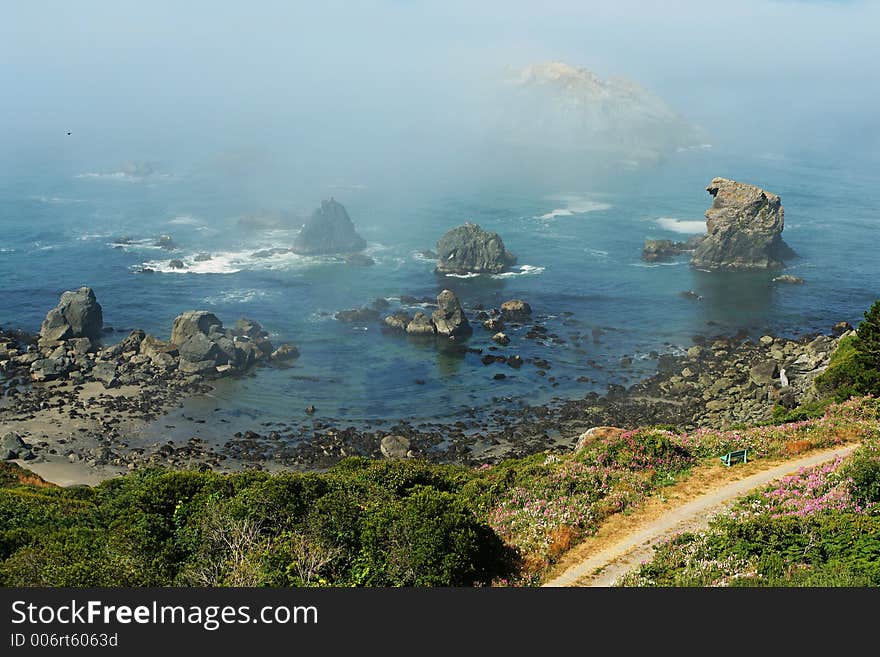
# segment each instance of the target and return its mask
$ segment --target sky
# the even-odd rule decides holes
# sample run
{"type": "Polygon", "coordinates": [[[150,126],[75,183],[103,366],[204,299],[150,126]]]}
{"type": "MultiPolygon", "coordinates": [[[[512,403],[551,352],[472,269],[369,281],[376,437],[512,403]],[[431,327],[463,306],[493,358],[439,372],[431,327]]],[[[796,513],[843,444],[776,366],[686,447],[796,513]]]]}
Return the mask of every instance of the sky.
{"type": "Polygon", "coordinates": [[[0,152],[6,168],[47,163],[108,168],[134,159],[174,162],[176,166],[280,167],[290,175],[337,175],[350,179],[444,163],[453,169],[456,158],[472,157],[493,127],[495,87],[506,68],[553,60],[591,69],[601,77],[622,76],[656,93],[689,121],[703,128],[713,146],[781,152],[792,150],[875,152],[880,144],[876,122],[880,89],[880,2],[749,0],[714,5],[696,1],[534,2],[486,0],[482,2],[401,0],[286,2],[53,1],[5,2],[0,33],[0,152]]]}

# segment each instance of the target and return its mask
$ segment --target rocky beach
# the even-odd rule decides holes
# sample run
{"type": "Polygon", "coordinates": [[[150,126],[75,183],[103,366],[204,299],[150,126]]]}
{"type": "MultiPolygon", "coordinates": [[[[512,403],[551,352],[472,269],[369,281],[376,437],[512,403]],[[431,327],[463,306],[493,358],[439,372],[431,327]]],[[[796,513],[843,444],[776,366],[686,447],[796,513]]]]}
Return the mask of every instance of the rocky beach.
{"type": "MultiPolygon", "coordinates": [[[[413,423],[402,417],[353,425],[333,418],[273,423],[228,433],[211,417],[210,392],[217,385],[235,386],[235,376],[261,376],[257,365],[284,367],[297,352],[290,344],[274,349],[256,321],[240,320],[229,330],[211,313],[192,311],[177,317],[168,343],[135,330],[115,344],[107,335],[84,337],[82,327],[59,331],[57,315],[79,317],[70,300],[85,299],[89,309],[97,305],[87,287],[68,295],[49,313],[40,336],[5,331],[0,336],[3,349],[4,392],[0,406],[0,432],[6,457],[59,484],[90,483],[146,465],[231,471],[239,469],[323,469],[350,455],[378,458],[423,458],[433,462],[476,465],[550,449],[570,449],[584,430],[597,426],[669,425],[688,430],[700,427],[727,428],[770,420],[774,406],[792,408],[813,397],[812,380],[824,370],[839,338],[853,329],[843,322],[827,334],[789,339],[767,335],[756,341],[740,336],[696,335],[686,354],[656,354],[657,373],[630,386],[612,385],[605,394],[590,393],[579,399],[559,399],[547,405],[508,407],[500,397],[496,408],[476,409],[453,423],[413,423]],[[174,429],[175,437],[212,422],[212,441],[193,435],[186,439],[156,440],[162,429],[174,429]]],[[[504,326],[517,332],[517,340],[552,340],[541,323],[531,323],[529,303],[514,299],[497,308],[465,311],[451,290],[441,292],[431,318],[423,320],[438,349],[469,348],[456,341],[476,329],[492,334],[494,343],[505,344],[504,326]]],[[[536,379],[545,378],[553,365],[542,359],[523,360],[517,354],[490,347],[480,357],[499,379],[514,370],[536,379]]],[[[624,355],[618,367],[625,371],[632,360],[624,355]]],[[[365,319],[383,323],[379,312],[365,319]]],[[[408,327],[388,330],[412,334],[408,327]]]]}

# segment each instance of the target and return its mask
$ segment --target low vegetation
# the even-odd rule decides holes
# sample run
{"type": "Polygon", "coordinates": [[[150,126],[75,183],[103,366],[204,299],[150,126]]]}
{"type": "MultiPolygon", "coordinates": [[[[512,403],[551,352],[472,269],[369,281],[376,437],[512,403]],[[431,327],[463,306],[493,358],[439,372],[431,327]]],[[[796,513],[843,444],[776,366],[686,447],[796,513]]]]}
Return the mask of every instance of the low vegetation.
{"type": "MultiPolygon", "coordinates": [[[[7,468],[0,480],[0,583],[6,586],[426,586],[531,585],[575,542],[595,532],[606,517],[629,509],[707,458],[715,463],[719,454],[746,446],[755,457],[788,455],[854,440],[877,441],[880,403],[867,397],[829,406],[822,418],[740,431],[701,430],[683,435],[659,428],[619,431],[587,442],[574,452],[539,454],[473,469],[412,461],[348,459],[325,473],[280,473],[248,472],[229,474],[142,469],[94,487],[61,488],[42,486],[19,469],[7,468]]],[[[878,493],[878,469],[863,461],[845,471],[858,486],[850,491],[845,512],[871,518],[878,493]]]]}

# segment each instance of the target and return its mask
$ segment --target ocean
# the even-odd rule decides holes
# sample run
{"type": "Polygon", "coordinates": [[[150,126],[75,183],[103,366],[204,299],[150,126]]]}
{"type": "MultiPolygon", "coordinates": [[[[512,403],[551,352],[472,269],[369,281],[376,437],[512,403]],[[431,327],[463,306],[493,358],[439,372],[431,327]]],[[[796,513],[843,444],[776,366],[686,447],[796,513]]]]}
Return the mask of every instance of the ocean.
{"type": "MultiPolygon", "coordinates": [[[[27,170],[4,176],[0,188],[0,326],[35,331],[62,291],[85,285],[94,288],[113,342],[138,327],[167,340],[174,317],[189,308],[211,310],[228,326],[242,316],[260,321],[275,343],[293,342],[302,354],[290,369],[262,368],[253,376],[223,382],[208,398],[193,402],[235,422],[201,427],[201,431],[229,432],[231,427],[325,419],[354,426],[374,420],[451,421],[462,415],[581,397],[590,391],[603,392],[610,383],[626,385],[655,371],[657,354],[686,351],[697,334],[797,335],[827,331],[840,319],[855,324],[879,295],[876,226],[880,212],[878,169],[840,157],[782,154],[731,155],[708,149],[676,153],[655,167],[560,186],[438,181],[435,187],[402,190],[389,181],[335,181],[306,190],[283,190],[261,197],[217,176],[170,166],[141,177],[111,170],[27,170]],[[715,175],[752,183],[780,195],[785,209],[784,239],[799,254],[784,270],[807,281],[804,285],[771,284],[772,273],[708,273],[691,269],[687,254],[667,263],[645,263],[639,257],[646,238],[683,240],[706,229],[703,214],[712,201],[704,188],[715,175]],[[402,296],[433,297],[445,287],[454,291],[467,308],[492,308],[513,297],[526,300],[552,340],[525,339],[530,324],[507,331],[512,341],[497,353],[519,354],[528,362],[517,371],[502,364],[484,365],[476,352],[461,353],[381,331],[379,324],[360,326],[335,321],[336,311],[365,306],[382,297],[396,310],[402,296]],[[269,208],[304,216],[330,196],[345,205],[376,265],[354,266],[337,259],[258,251],[291,246],[297,228],[242,228],[237,217],[269,208]],[[468,220],[499,233],[519,262],[513,271],[498,276],[440,277],[424,254],[445,231],[468,220]],[[161,234],[170,234],[179,248],[169,252],[153,245],[161,234]],[[170,259],[182,259],[187,269],[171,269],[170,259]],[[535,358],[546,360],[550,367],[528,363],[535,358]]],[[[488,353],[492,335],[477,325],[467,345],[488,353]]]]}

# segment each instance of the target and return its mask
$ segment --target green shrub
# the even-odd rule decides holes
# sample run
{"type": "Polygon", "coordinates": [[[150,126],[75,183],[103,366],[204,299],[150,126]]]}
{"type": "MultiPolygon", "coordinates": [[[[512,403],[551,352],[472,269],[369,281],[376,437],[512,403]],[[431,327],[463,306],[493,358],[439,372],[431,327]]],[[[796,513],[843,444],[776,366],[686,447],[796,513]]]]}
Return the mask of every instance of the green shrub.
{"type": "Polygon", "coordinates": [[[817,389],[824,394],[832,396],[835,400],[840,401],[859,395],[880,395],[880,301],[876,301],[865,314],[865,320],[861,322],[854,336],[848,336],[840,340],[837,348],[832,355],[828,368],[815,381],[817,389]]]}
{"type": "Polygon", "coordinates": [[[506,571],[506,550],[501,540],[486,524],[477,520],[464,501],[454,495],[428,487],[418,487],[408,497],[372,511],[365,519],[362,537],[362,551],[356,567],[356,583],[375,586],[470,586],[476,584],[487,584],[506,571]]]}

